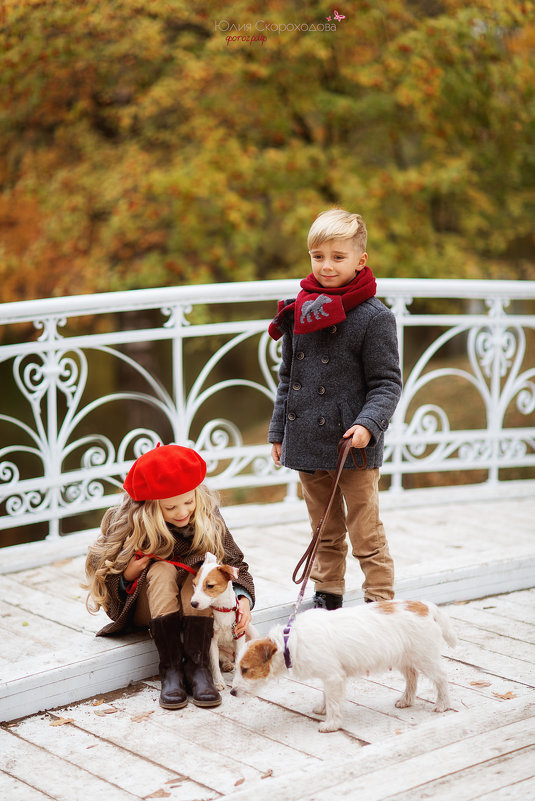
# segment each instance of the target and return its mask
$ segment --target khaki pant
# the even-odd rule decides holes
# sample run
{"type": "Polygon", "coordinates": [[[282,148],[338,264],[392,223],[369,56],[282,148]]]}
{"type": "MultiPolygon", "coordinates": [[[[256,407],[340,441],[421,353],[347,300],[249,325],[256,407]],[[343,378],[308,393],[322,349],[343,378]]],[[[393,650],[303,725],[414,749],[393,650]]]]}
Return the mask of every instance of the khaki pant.
{"type": "Polygon", "coordinates": [[[194,609],[190,604],[193,593],[193,577],[190,573],[181,588],[177,582],[178,571],[172,564],[161,561],[155,561],[149,568],[146,580],[137,599],[134,620],[135,626],[146,626],[151,619],[179,611],[185,616],[195,615],[202,616],[212,616],[211,609],[202,610],[194,609]]]}
{"type": "MultiPolygon", "coordinates": [[[[345,590],[345,573],[348,548],[346,537],[347,532],[352,546],[352,555],[358,559],[364,575],[363,589],[366,600],[384,599],[388,600],[394,598],[394,568],[383,525],[379,517],[379,469],[356,470],[349,469],[342,471],[328,518],[325,524],[311,574],[316,591],[343,595],[345,590]]],[[[313,474],[300,472],[304,495],[313,531],[315,530],[327,503],[335,471],[317,470],[313,474]]]]}

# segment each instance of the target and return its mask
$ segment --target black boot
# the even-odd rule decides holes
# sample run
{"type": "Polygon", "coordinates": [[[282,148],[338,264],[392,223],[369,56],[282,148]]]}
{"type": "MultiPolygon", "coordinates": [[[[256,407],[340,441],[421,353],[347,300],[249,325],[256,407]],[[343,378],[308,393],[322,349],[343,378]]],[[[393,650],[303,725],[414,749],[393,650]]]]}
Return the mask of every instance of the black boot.
{"type": "Polygon", "coordinates": [[[214,686],[210,668],[209,652],[213,633],[213,618],[201,616],[186,616],[183,620],[183,641],[185,658],[184,663],[184,672],[186,683],[194,704],[201,707],[209,707],[218,706],[221,702],[221,695],[214,686]]]}
{"type": "Polygon", "coordinates": [[[313,599],[313,608],[323,608],[329,610],[334,610],[342,607],[343,603],[343,597],[344,596],[325,592],[315,592],[313,599]]]}
{"type": "Polygon", "coordinates": [[[150,632],[158,650],[159,656],[159,672],[161,683],[160,706],[167,709],[177,709],[186,706],[188,699],[184,684],[182,660],[182,645],[180,639],[180,627],[181,617],[179,612],[175,612],[160,617],[154,618],[150,621],[150,632]]]}

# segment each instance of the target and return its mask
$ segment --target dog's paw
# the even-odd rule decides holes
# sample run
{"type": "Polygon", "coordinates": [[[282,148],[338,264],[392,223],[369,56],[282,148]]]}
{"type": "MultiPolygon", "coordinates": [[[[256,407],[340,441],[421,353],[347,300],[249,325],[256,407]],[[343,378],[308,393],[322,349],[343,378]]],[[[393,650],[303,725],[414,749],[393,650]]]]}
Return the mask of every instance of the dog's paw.
{"type": "Polygon", "coordinates": [[[326,721],[319,724],[318,731],[322,733],[327,733],[336,731],[340,729],[339,723],[326,721]]]}
{"type": "Polygon", "coordinates": [[[437,713],[441,713],[445,712],[450,708],[447,704],[443,703],[437,703],[435,707],[434,706],[433,711],[437,713]]]}
{"type": "Polygon", "coordinates": [[[320,703],[314,707],[313,710],[313,714],[321,715],[325,715],[326,713],[325,703],[320,703]]]}
{"type": "Polygon", "coordinates": [[[413,705],[412,704],[408,699],[407,699],[403,696],[402,695],[395,703],[395,707],[398,708],[407,708],[413,705]]]}
{"type": "Polygon", "coordinates": [[[223,672],[231,672],[233,671],[235,666],[233,661],[228,660],[226,660],[219,663],[223,672]]]}
{"type": "Polygon", "coordinates": [[[220,691],[225,690],[226,686],[227,685],[223,682],[225,681],[215,681],[214,679],[214,685],[218,691],[220,691]]]}

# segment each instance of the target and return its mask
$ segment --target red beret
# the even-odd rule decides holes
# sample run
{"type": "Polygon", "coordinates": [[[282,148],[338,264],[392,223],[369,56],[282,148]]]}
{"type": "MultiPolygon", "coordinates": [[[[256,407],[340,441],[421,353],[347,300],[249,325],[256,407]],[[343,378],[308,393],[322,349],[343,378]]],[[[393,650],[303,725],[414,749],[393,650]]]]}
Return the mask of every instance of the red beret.
{"type": "Polygon", "coordinates": [[[145,453],[134,462],[127,475],[123,487],[133,500],[138,501],[166,499],[189,492],[201,484],[206,475],[206,463],[198,453],[192,449],[176,445],[159,446],[145,453]]]}

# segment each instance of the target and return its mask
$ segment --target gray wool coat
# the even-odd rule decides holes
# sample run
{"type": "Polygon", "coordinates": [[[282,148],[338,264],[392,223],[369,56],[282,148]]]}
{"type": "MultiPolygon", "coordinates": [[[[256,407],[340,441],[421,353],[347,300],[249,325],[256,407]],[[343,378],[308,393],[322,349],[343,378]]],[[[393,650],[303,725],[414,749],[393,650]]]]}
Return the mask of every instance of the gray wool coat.
{"type": "MultiPolygon", "coordinates": [[[[366,450],[368,469],[381,467],[383,461],[384,435],[399,400],[402,386],[395,318],[391,311],[374,296],[348,312],[345,321],[314,332],[298,335],[293,332],[293,316],[289,313],[283,321],[282,358],[279,373],[279,383],[268,435],[269,443],[282,442],[281,464],[292,469],[307,471],[336,469],[337,446],[344,432],[356,423],[365,426],[373,435],[366,450]]],[[[353,460],[348,458],[345,468],[354,469],[353,460]]]]}

